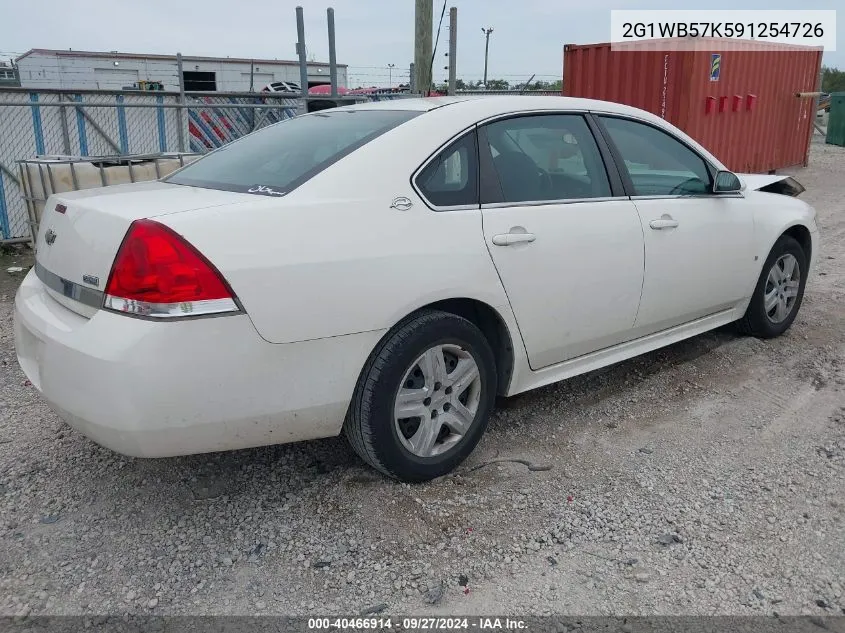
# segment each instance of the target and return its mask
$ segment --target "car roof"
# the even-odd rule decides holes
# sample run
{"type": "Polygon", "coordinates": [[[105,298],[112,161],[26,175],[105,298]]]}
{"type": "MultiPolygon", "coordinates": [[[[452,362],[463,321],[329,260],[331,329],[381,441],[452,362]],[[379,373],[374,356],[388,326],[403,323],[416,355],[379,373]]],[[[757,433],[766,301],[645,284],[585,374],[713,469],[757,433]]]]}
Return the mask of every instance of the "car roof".
{"type": "Polygon", "coordinates": [[[404,97],[398,97],[394,98],[388,98],[377,101],[369,101],[358,103],[345,107],[345,109],[352,110],[382,110],[405,111],[414,111],[423,112],[435,109],[444,106],[464,101],[468,99],[467,97],[432,97],[426,98],[404,97]]]}
{"type": "Polygon", "coordinates": [[[450,97],[418,98],[397,98],[348,106],[338,109],[350,111],[385,110],[419,112],[424,116],[415,117],[412,126],[432,126],[452,129],[456,133],[475,123],[502,115],[529,113],[571,111],[625,116],[649,123],[679,137],[693,147],[719,169],[726,169],[722,163],[691,137],[656,114],[632,106],[606,101],[558,96],[500,95],[462,95],[450,97]]]}
{"type": "Polygon", "coordinates": [[[501,95],[459,95],[461,96],[418,98],[397,98],[357,104],[345,107],[349,109],[360,110],[393,110],[425,112],[448,106],[460,110],[464,113],[476,112],[480,115],[488,116],[491,111],[498,111],[502,113],[532,110],[586,110],[625,114],[634,114],[643,115],[644,111],[622,104],[598,100],[559,96],[501,95]]]}

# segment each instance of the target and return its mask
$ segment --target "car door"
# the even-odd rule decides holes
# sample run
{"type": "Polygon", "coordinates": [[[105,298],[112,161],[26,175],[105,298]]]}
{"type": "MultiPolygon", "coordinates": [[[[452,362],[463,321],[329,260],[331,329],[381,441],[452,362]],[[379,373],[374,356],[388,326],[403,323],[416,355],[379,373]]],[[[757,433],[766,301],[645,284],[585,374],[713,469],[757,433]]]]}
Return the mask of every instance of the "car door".
{"type": "Polygon", "coordinates": [[[531,366],[535,370],[628,340],[636,316],[643,279],[643,234],[634,203],[625,197],[615,168],[608,173],[606,163],[612,162],[605,146],[597,142],[592,123],[581,113],[550,113],[513,116],[487,123],[479,128],[479,144],[483,227],[486,243],[515,315],[531,366]]]}
{"type": "Polygon", "coordinates": [[[617,161],[622,163],[623,177],[639,213],[645,239],[645,278],[635,329],[638,336],[649,334],[731,308],[744,299],[749,290],[749,281],[754,275],[753,217],[752,210],[740,192],[712,194],[712,180],[715,170],[692,148],[670,133],[643,121],[601,114],[598,119],[616,153],[617,161]]]}

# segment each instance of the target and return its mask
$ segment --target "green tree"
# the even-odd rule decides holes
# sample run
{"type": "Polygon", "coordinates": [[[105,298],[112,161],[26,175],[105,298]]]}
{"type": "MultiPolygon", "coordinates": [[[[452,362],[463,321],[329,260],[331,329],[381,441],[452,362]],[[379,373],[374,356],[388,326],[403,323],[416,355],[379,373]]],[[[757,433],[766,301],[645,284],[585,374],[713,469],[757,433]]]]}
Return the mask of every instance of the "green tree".
{"type": "Polygon", "coordinates": [[[532,83],[528,86],[527,90],[555,91],[562,91],[562,79],[554,82],[539,80],[532,83]]]}
{"type": "Polygon", "coordinates": [[[822,67],[822,85],[821,90],[828,93],[845,91],[845,71],[840,71],[839,69],[830,67],[822,67]]]}
{"type": "MultiPolygon", "coordinates": [[[[448,81],[440,84],[436,84],[434,88],[436,91],[445,94],[448,92],[448,81]]],[[[471,85],[468,86],[462,79],[458,78],[456,81],[456,90],[465,90],[472,87],[471,85]]]]}
{"type": "Polygon", "coordinates": [[[486,85],[486,90],[508,90],[510,86],[508,80],[498,79],[489,79],[486,85]]]}

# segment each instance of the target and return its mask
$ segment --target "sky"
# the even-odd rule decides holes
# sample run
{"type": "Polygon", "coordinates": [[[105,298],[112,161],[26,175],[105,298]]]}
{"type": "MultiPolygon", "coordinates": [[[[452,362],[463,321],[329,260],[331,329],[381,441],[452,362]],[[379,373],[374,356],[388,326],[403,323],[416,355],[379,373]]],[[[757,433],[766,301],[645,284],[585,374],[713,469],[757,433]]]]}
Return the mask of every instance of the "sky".
{"type": "MultiPolygon", "coordinates": [[[[326,7],[335,8],[338,62],[348,64],[350,85],[387,85],[391,72],[394,82],[407,81],[408,67],[413,58],[414,0],[215,0],[0,0],[0,59],[36,48],[198,55],[280,59],[295,59],[296,26],[294,9],[299,3],[305,10],[307,56],[321,62],[328,59],[326,7]]],[[[722,0],[586,0],[448,0],[434,67],[435,81],[445,80],[448,42],[448,7],[458,7],[458,77],[468,81],[482,78],[484,65],[484,27],[492,27],[489,58],[489,77],[520,83],[536,73],[536,78],[553,81],[561,78],[563,45],[608,41],[610,28],[610,9],[797,9],[801,4],[784,0],[746,0],[743,4],[722,0]]],[[[845,23],[838,28],[837,52],[826,52],[823,63],[845,69],[845,23]]],[[[808,9],[835,9],[841,0],[816,0],[808,9]]],[[[435,0],[435,31],[444,0],[435,0]]]]}

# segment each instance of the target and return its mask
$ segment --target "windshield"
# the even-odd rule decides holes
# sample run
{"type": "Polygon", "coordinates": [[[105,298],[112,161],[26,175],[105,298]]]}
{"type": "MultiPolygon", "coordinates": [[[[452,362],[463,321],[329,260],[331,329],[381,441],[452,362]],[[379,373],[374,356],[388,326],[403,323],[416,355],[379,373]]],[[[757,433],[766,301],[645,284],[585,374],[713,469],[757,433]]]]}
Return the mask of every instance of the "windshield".
{"type": "Polygon", "coordinates": [[[219,149],[166,178],[165,182],[207,188],[274,196],[285,195],[332,164],[370,141],[419,114],[413,111],[363,110],[334,110],[296,117],[254,133],[219,149]]]}

